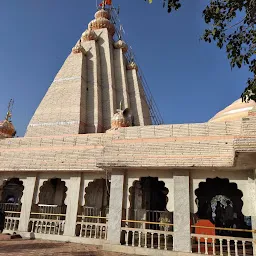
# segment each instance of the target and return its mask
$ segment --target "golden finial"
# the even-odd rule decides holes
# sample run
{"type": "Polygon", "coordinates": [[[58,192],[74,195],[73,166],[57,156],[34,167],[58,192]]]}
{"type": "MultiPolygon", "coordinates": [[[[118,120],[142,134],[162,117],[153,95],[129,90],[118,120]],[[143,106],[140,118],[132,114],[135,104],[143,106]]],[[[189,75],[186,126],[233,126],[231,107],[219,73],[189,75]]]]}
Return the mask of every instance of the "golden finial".
{"type": "Polygon", "coordinates": [[[10,99],[8,106],[8,110],[6,116],[5,120],[6,118],[6,121],[10,121],[12,116],[12,112],[14,101],[13,99],[10,99]]]}

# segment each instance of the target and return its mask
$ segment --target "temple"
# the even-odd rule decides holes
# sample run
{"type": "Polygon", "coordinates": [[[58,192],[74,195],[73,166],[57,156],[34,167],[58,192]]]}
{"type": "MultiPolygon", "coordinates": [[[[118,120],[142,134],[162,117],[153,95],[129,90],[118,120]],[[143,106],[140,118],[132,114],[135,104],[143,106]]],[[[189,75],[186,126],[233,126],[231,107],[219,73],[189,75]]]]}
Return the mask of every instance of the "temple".
{"type": "Polygon", "coordinates": [[[256,219],[256,103],[252,101],[246,104],[239,99],[204,123],[182,124],[164,124],[145,83],[136,59],[122,36],[117,23],[115,8],[103,5],[75,44],[66,60],[53,81],[29,123],[24,137],[15,138],[15,129],[11,119],[13,101],[10,102],[5,120],[0,123],[0,208],[5,211],[5,233],[15,232],[27,237],[101,245],[107,250],[143,255],[188,255],[192,254],[231,255],[256,255],[255,237],[256,219]]]}

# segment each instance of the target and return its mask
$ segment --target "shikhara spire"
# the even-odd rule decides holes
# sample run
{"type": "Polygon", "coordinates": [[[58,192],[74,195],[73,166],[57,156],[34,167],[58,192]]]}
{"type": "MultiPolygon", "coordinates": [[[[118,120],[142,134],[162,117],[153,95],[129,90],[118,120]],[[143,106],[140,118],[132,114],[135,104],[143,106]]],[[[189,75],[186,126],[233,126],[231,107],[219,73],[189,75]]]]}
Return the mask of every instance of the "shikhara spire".
{"type": "Polygon", "coordinates": [[[115,34],[121,34],[115,20],[112,15],[115,10],[113,7],[109,8],[105,8],[107,4],[111,7],[112,1],[104,1],[101,8],[95,13],[95,19],[88,23],[88,27],[83,33],[58,73],[31,120],[27,128],[26,136],[34,136],[93,133],[100,133],[105,132],[110,129],[112,120],[122,101],[122,109],[129,108],[132,115],[133,124],[136,126],[152,125],[151,115],[146,96],[135,61],[131,61],[127,54],[128,48],[127,44],[119,37],[115,34]]]}

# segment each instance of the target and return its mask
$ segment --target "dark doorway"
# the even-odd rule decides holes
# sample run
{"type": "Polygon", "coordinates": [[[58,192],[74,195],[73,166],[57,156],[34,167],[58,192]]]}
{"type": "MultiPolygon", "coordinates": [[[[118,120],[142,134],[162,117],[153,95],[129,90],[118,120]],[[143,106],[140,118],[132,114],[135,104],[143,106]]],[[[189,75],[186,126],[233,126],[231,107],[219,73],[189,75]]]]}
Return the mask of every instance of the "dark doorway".
{"type": "Polygon", "coordinates": [[[19,204],[21,203],[21,199],[23,194],[24,186],[23,187],[23,182],[21,181],[17,178],[13,178],[5,182],[4,186],[3,184],[2,197],[2,203],[6,203],[19,204]]]}
{"type": "MultiPolygon", "coordinates": [[[[130,189],[130,198],[129,196],[130,204],[129,219],[136,220],[144,220],[150,222],[159,222],[161,215],[166,214],[166,207],[168,199],[167,195],[169,191],[165,186],[165,184],[163,181],[159,181],[157,177],[142,177],[139,181],[135,181],[133,185],[130,189]]],[[[150,224],[145,227],[152,229],[158,229],[160,225],[150,224]]]]}
{"type": "MultiPolygon", "coordinates": [[[[199,184],[199,188],[195,190],[196,202],[198,206],[198,210],[197,214],[199,219],[207,219],[214,223],[216,227],[226,228],[243,229],[247,229],[251,228],[246,225],[245,218],[242,212],[243,203],[242,200],[243,194],[237,187],[237,183],[230,183],[228,179],[222,179],[217,177],[212,179],[207,177],[206,182],[202,182],[199,184]]],[[[215,232],[219,235],[246,236],[249,235],[239,233],[235,234],[235,232],[228,231],[224,231],[220,230],[215,232]]]]}

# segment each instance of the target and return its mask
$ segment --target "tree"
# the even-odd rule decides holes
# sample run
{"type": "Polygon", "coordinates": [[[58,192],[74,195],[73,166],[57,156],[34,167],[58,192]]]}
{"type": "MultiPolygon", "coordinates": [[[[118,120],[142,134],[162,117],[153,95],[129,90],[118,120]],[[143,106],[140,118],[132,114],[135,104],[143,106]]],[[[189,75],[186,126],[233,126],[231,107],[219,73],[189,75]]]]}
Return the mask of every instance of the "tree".
{"type": "MultiPolygon", "coordinates": [[[[204,31],[201,39],[210,43],[215,42],[217,46],[221,49],[225,46],[228,59],[229,59],[231,68],[246,66],[252,74],[252,77],[248,78],[246,87],[244,91],[241,95],[242,100],[247,102],[250,100],[256,101],[256,61],[255,57],[256,51],[256,31],[255,27],[256,19],[256,0],[210,0],[203,12],[204,22],[208,24],[208,28],[204,31]],[[238,13],[243,15],[242,20],[237,20],[238,13]]],[[[163,0],[163,5],[169,13],[174,10],[178,10],[181,6],[181,2],[186,0],[163,0]]],[[[152,0],[144,0],[150,3],[152,3],[152,0]]]]}

